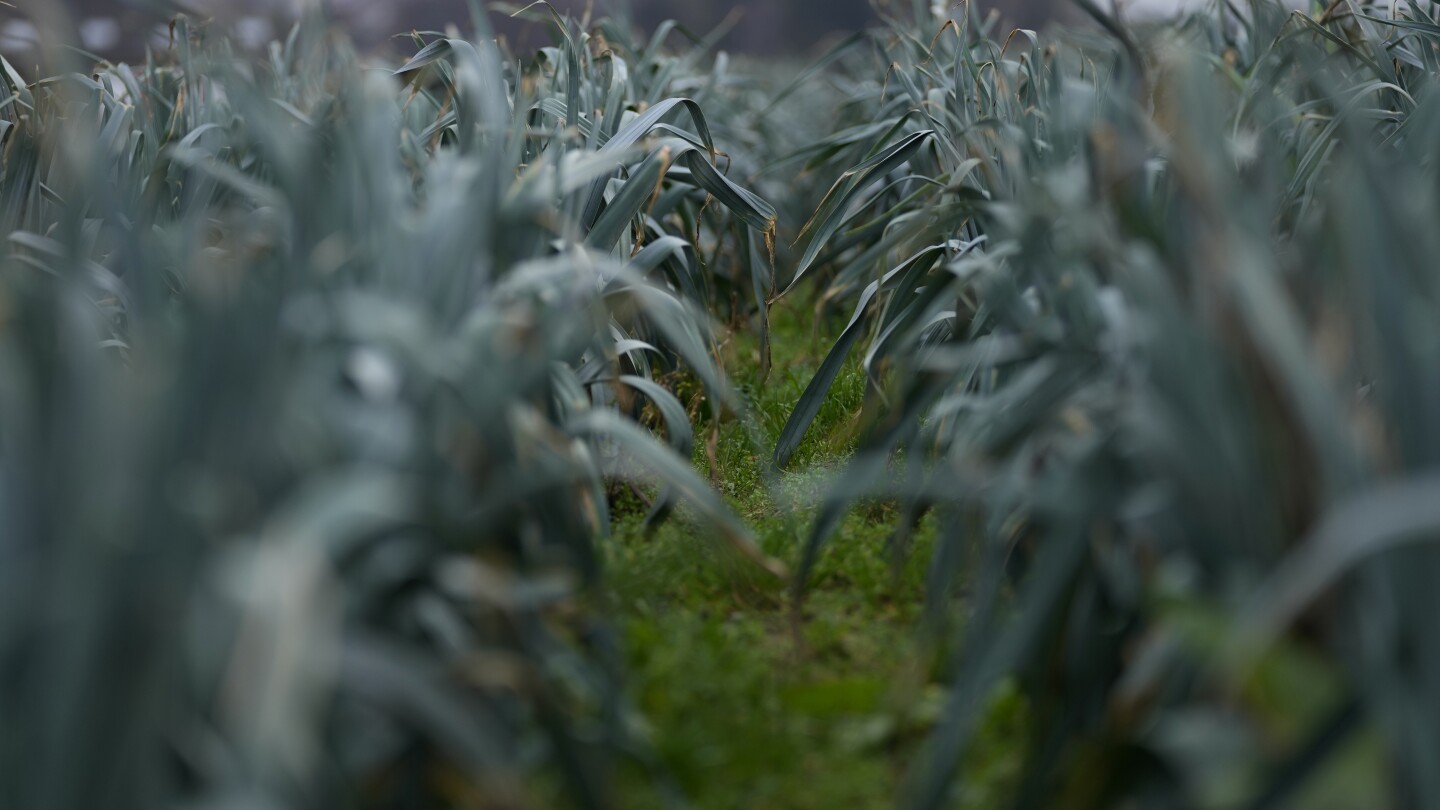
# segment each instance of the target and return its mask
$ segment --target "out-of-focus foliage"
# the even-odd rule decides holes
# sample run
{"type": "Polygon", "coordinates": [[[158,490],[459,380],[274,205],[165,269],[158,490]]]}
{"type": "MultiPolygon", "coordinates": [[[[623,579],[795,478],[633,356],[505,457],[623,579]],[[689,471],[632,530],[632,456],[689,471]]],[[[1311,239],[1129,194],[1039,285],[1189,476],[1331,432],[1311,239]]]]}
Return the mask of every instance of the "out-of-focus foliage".
{"type": "Polygon", "coordinates": [[[776,574],[737,519],[690,468],[692,410],[731,401],[713,364],[708,308],[723,293],[737,315],[763,317],[775,210],[730,178],[702,106],[680,94],[704,95],[686,59],[606,45],[571,20],[552,19],[557,44],[523,63],[499,52],[485,34],[420,38],[415,58],[396,71],[364,63],[319,23],[302,25],[257,64],[176,21],[173,51],[137,67],[107,64],[37,79],[4,62],[0,99],[0,722],[0,805],[18,808],[525,806],[524,776],[541,765],[558,772],[580,806],[613,806],[610,775],[617,762],[651,763],[619,688],[613,631],[577,597],[598,575],[595,541],[609,527],[607,488],[628,478],[661,482],[655,518],[680,501],[712,532],[776,574]],[[683,403],[666,384],[682,372],[709,394],[683,403]]]}
{"type": "Polygon", "coordinates": [[[543,3],[523,10],[555,43],[524,57],[501,52],[477,13],[474,34],[418,33],[407,64],[370,65],[319,24],[302,25],[257,62],[177,21],[170,49],[140,66],[67,64],[75,52],[51,47],[48,79],[0,64],[0,805],[7,807],[328,806],[527,807],[564,795],[581,808],[681,803],[709,773],[760,774],[772,755],[786,779],[714,795],[765,798],[840,761],[847,775],[792,806],[833,803],[844,787],[900,778],[902,807],[1440,807],[1440,645],[1428,622],[1440,607],[1440,376],[1440,175],[1440,23],[1418,4],[1402,12],[1348,1],[1300,14],[1260,0],[1134,29],[1080,0],[1099,25],[1047,35],[1005,31],[979,10],[900,0],[881,5],[885,26],[842,43],[807,72],[731,61],[677,25],[638,38],[621,24],[561,18],[543,3]],[[786,573],[764,553],[794,549],[792,502],[820,515],[801,549],[793,600],[686,560],[685,531],[713,534],[763,577],[786,573]],[[810,355],[787,345],[771,378],[768,313],[779,281],[845,324],[802,393],[810,355]],[[608,557],[623,589],[623,639],[605,614],[617,594],[595,588],[608,557]],[[779,478],[754,456],[754,437],[774,438],[777,465],[810,469],[779,478]],[[880,626],[915,615],[921,634],[889,649],[880,626]],[[598,554],[614,504],[628,511],[621,544],[598,554]],[[640,673],[632,695],[659,718],[647,724],[621,684],[625,654],[640,673]],[[743,618],[723,610],[728,587],[766,603],[743,618]],[[773,746],[707,738],[771,728],[773,746]],[[715,359],[748,364],[732,392],[715,359]],[[682,503],[685,528],[648,533],[682,503]],[[808,733],[854,734],[799,751],[808,733]],[[898,564],[887,588],[875,545],[898,564]],[[882,699],[886,677],[915,693],[882,699]],[[759,526],[759,546],[725,499],[759,526]],[[765,675],[795,655],[787,680],[765,675]]]}
{"type": "MultiPolygon", "coordinates": [[[[66,6],[77,20],[118,21],[123,28],[109,33],[106,23],[92,23],[91,31],[115,40],[102,49],[107,56],[142,46],[149,27],[183,7],[195,13],[231,21],[244,20],[245,27],[286,30],[300,10],[323,2],[337,22],[364,47],[379,45],[399,30],[440,28],[468,17],[470,0],[55,0],[66,6]]],[[[628,0],[599,4],[582,0],[547,0],[559,12],[579,18],[592,8],[623,14],[623,18],[648,32],[673,20],[695,32],[717,35],[722,47],[740,53],[798,57],[828,37],[860,29],[874,21],[868,0],[774,0],[761,4],[678,2],[671,0],[628,0]]],[[[497,32],[512,42],[536,43],[544,38],[504,17],[491,17],[497,32]]],[[[1007,0],[1007,11],[1039,10],[1043,19],[1049,0],[1007,0]]],[[[0,6],[0,30],[3,25],[6,6],[0,6]]],[[[511,1],[506,4],[521,8],[528,3],[511,1]]]]}
{"type": "Polygon", "coordinates": [[[909,780],[906,807],[943,808],[966,786],[961,763],[984,698],[1004,676],[1019,677],[1030,705],[1026,774],[1018,807],[1440,806],[1440,640],[1431,627],[1439,592],[1440,294],[1435,221],[1440,214],[1440,28],[1425,7],[1336,3],[1308,15],[1257,2],[1133,31],[1096,12],[1105,34],[995,32],[974,13],[948,23],[924,11],[894,18],[872,41],[880,54],[863,112],[809,153],[813,166],[849,166],[805,230],[797,276],[825,277],[827,295],[855,312],[778,441],[777,461],[787,463],[847,354],[859,353],[869,378],[863,447],[811,537],[800,585],[846,506],[862,493],[896,499],[903,509],[892,543],[903,551],[918,516],[934,512],[940,525],[930,576],[930,628],[954,641],[950,706],[909,780]]]}

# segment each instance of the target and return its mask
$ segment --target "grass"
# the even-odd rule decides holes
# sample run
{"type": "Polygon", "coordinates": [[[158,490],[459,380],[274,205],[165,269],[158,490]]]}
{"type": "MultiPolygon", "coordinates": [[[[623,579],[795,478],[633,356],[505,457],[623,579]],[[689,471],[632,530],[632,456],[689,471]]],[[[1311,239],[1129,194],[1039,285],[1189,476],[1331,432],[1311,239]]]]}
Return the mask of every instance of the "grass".
{"type": "MultiPolygon", "coordinates": [[[[892,806],[901,778],[944,704],[945,690],[936,683],[936,652],[916,629],[924,601],[924,550],[935,538],[928,521],[915,540],[920,550],[897,569],[889,545],[894,513],[881,507],[849,513],[816,573],[813,590],[797,620],[787,587],[752,575],[682,520],[648,534],[638,514],[622,516],[605,548],[606,591],[623,637],[629,688],[665,770],[700,808],[878,808],[892,806]]],[[[750,525],[765,551],[785,561],[796,560],[827,470],[841,466],[855,448],[855,415],[865,386],[858,363],[847,366],[797,458],[804,472],[781,472],[777,497],[761,471],[791,405],[819,362],[819,349],[837,325],[815,318],[804,301],[787,297],[772,312],[775,353],[771,379],[758,380],[755,338],[738,332],[726,344],[726,365],[746,397],[763,442],[757,451],[742,422],[731,420],[719,426],[715,485],[750,525]],[[793,514],[780,500],[800,505],[793,514]]],[[[1024,701],[1013,688],[1000,689],[986,715],[986,740],[972,755],[974,778],[960,807],[983,809],[1014,786],[1022,759],[1024,701]]],[[[660,799],[639,776],[621,792],[625,806],[643,807],[660,799]]],[[[703,447],[694,461],[702,472],[710,466],[703,447]]]]}

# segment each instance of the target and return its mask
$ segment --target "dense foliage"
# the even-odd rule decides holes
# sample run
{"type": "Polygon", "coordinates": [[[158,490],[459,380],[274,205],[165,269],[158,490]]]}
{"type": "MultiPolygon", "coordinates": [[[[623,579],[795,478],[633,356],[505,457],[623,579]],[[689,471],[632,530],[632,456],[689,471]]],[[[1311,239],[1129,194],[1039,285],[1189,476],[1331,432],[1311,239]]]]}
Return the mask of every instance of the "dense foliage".
{"type": "Polygon", "coordinates": [[[929,750],[912,771],[907,807],[945,807],[977,719],[977,700],[1008,675],[1020,680],[1031,705],[1022,806],[1275,806],[1335,768],[1335,753],[1368,735],[1383,741],[1389,795],[1310,797],[1299,804],[1439,805],[1440,647],[1430,627],[1440,553],[1422,540],[1433,539],[1440,333],[1433,219],[1440,206],[1434,157],[1440,108],[1440,28],[1420,9],[1412,19],[1345,2],[1308,15],[1263,3],[1129,31],[1095,11],[1109,33],[1046,45],[1026,31],[992,39],[973,15],[953,23],[896,21],[878,41],[886,71],[848,127],[815,148],[812,162],[852,164],[810,223],[797,275],[826,268],[828,297],[853,302],[854,315],[793,414],[776,453],[785,464],[846,353],[864,348],[869,436],[806,552],[809,567],[843,504],[862,492],[898,498],[904,507],[892,542],[902,550],[912,521],[931,510],[941,517],[928,599],[941,627],[955,595],[964,594],[963,640],[947,670],[953,697],[929,750]]]}
{"type": "Polygon", "coordinates": [[[1346,0],[1296,13],[1261,0],[1133,27],[1079,0],[1096,24],[1043,35],[1004,31],[977,10],[879,4],[883,26],[841,43],[808,71],[739,65],[672,25],[640,40],[620,26],[529,9],[556,44],[531,55],[504,54],[478,14],[472,33],[414,34],[414,58],[381,68],[310,19],[256,62],[179,18],[170,49],[138,66],[85,63],[55,42],[41,80],[3,62],[0,114],[0,805],[22,807],[685,805],[975,807],[1436,807],[1440,801],[1440,646],[1427,626],[1438,607],[1440,371],[1440,175],[1440,24],[1420,5],[1399,13],[1346,0]],[[771,769],[826,779],[805,797],[704,781],[755,778],[771,769]],[[835,706],[872,711],[861,724],[826,720],[835,706]],[[882,678],[906,694],[881,714],[882,678]]]}
{"type": "Polygon", "coordinates": [[[670,92],[692,77],[658,49],[596,49],[573,21],[555,20],[560,42],[520,68],[483,38],[430,40],[395,76],[371,70],[316,23],[300,27],[260,65],[229,57],[223,42],[208,46],[180,20],[172,59],[28,81],[6,62],[3,131],[0,434],[4,440],[0,545],[4,805],[18,807],[155,807],[190,801],[299,805],[515,802],[518,775],[541,759],[564,764],[577,797],[603,796],[611,756],[643,757],[615,680],[614,641],[602,618],[576,608],[575,591],[596,577],[595,539],[607,531],[610,481],[662,479],[655,516],[681,498],[760,564],[781,570],[755,550],[747,531],[690,468],[691,413],[659,380],[682,367],[707,387],[713,408],[726,403],[704,314],[722,295],[746,319],[765,294],[774,209],[716,169],[716,148],[699,102],[670,92]],[[755,261],[708,278],[705,253],[740,247],[755,261]]]}

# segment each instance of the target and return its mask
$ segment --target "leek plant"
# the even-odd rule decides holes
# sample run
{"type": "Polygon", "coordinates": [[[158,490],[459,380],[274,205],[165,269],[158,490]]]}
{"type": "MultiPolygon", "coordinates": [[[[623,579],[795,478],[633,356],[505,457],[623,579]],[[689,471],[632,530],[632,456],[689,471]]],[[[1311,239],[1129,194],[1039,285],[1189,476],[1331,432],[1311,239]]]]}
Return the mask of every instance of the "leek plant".
{"type": "Polygon", "coordinates": [[[941,808],[965,793],[964,759],[987,695],[1006,682],[1019,685],[1030,704],[1025,773],[1014,807],[1432,807],[1440,803],[1440,645],[1429,625],[1437,606],[1440,434],[1440,287],[1434,219],[1440,210],[1435,144],[1440,141],[1440,30],[1427,7],[1340,2],[1298,13],[1264,2],[1229,4],[1170,23],[1130,27],[1081,0],[1101,25],[1044,38],[1025,30],[1004,35],[969,7],[956,17],[895,14],[877,34],[867,106],[804,157],[828,165],[847,165],[801,237],[796,279],[820,279],[825,302],[844,302],[854,313],[780,435],[775,460],[786,465],[848,356],[857,356],[869,380],[864,441],[811,534],[797,584],[799,592],[840,515],[860,498],[889,498],[901,509],[890,543],[903,556],[919,518],[934,513],[941,534],[930,562],[929,631],[937,641],[950,704],[909,775],[903,807],[941,808]]]}
{"type": "Polygon", "coordinates": [[[501,52],[477,14],[475,36],[419,35],[415,56],[396,70],[361,58],[316,19],[300,26],[256,63],[179,17],[169,50],[140,65],[82,65],[55,39],[46,77],[4,62],[0,90],[0,680],[0,805],[33,808],[204,806],[524,806],[536,772],[557,773],[578,807],[615,807],[610,775],[619,762],[654,769],[622,690],[616,638],[591,601],[613,485],[626,480],[658,482],[655,517],[682,503],[691,519],[774,573],[784,574],[690,466],[692,410],[735,406],[714,363],[709,308],[719,279],[754,274],[750,308],[763,310],[775,209],[730,177],[702,106],[679,93],[690,74],[656,72],[663,59],[603,46],[574,20],[552,17],[557,45],[523,61],[501,52]],[[695,402],[673,394],[677,374],[700,381],[695,402]],[[734,259],[719,243],[749,246],[734,259]]]}

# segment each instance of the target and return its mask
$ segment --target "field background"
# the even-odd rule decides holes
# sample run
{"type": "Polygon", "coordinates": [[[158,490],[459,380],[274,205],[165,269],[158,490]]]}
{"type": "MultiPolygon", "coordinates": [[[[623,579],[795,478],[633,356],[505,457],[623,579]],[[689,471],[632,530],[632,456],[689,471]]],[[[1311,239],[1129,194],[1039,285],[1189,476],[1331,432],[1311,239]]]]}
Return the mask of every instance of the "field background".
{"type": "Polygon", "coordinates": [[[610,15],[582,6],[340,2],[302,5],[35,2],[0,5],[0,808],[776,808],[1429,808],[1440,806],[1440,550],[1440,376],[1440,23],[1429,5],[1220,3],[1189,9],[1096,5],[770,2],[737,17],[716,4],[636,2],[610,15]]]}

